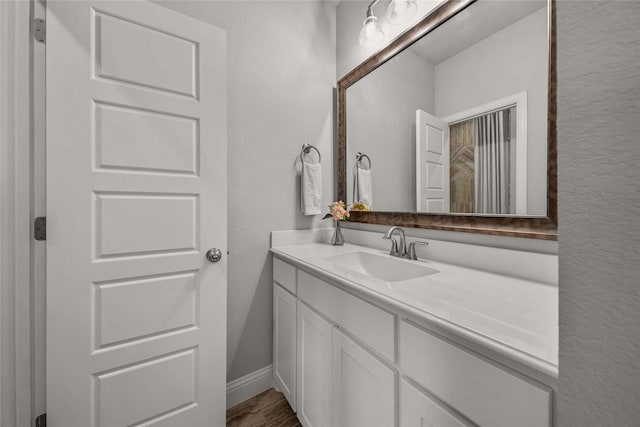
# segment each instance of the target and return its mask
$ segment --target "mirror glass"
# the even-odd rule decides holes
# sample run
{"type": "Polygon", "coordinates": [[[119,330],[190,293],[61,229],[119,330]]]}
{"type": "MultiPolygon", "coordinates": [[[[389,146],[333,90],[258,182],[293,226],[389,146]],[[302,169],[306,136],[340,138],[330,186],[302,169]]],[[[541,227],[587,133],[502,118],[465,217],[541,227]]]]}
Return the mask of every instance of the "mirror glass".
{"type": "Polygon", "coordinates": [[[481,0],[474,3],[348,88],[346,92],[346,202],[363,201],[376,211],[547,216],[547,115],[549,52],[547,1],[497,1],[481,0]]]}

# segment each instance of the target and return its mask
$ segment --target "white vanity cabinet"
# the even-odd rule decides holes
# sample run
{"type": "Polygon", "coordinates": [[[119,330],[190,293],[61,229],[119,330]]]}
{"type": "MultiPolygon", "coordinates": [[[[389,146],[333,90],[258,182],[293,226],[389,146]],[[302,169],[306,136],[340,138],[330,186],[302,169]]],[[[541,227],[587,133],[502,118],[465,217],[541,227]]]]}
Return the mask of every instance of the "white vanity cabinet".
{"type": "Polygon", "coordinates": [[[473,351],[458,337],[433,333],[429,321],[405,312],[398,306],[381,298],[366,296],[344,284],[334,284],[274,257],[274,380],[276,388],[283,392],[304,427],[351,427],[355,426],[408,427],[428,426],[439,427],[552,427],[553,388],[513,368],[512,364],[505,365],[488,357],[475,346],[473,351]]]}
{"type": "Polygon", "coordinates": [[[332,339],[333,325],[316,313],[302,302],[298,301],[297,322],[297,366],[298,418],[305,427],[319,427],[333,425],[331,420],[332,414],[332,339]]]}
{"type": "Polygon", "coordinates": [[[296,269],[292,266],[274,258],[273,314],[273,374],[275,388],[282,392],[294,411],[296,410],[296,311],[297,298],[291,292],[295,292],[296,276],[296,269]]]}
{"type": "Polygon", "coordinates": [[[508,369],[501,367],[434,334],[409,322],[400,321],[400,365],[406,375],[445,402],[455,408],[475,423],[482,426],[509,427],[549,427],[551,420],[551,390],[508,369]]]}
{"type": "Polygon", "coordinates": [[[396,371],[392,365],[395,355],[395,315],[335,287],[303,271],[292,274],[290,268],[295,268],[274,257],[274,386],[284,393],[304,427],[354,426],[387,427],[396,425],[396,371]],[[296,372],[290,373],[291,343],[293,343],[296,372]],[[283,287],[286,282],[287,289],[298,292],[295,296],[283,287]],[[292,330],[296,331],[294,340],[290,334],[292,330]],[[295,320],[291,320],[291,312],[295,312],[295,320]],[[289,381],[295,377],[295,387],[289,381]],[[295,302],[295,310],[290,309],[295,302]]]}
{"type": "Polygon", "coordinates": [[[331,425],[346,427],[352,426],[385,427],[396,425],[396,372],[337,328],[334,328],[333,335],[333,421],[331,425]]]}
{"type": "Polygon", "coordinates": [[[393,363],[395,359],[395,315],[368,302],[303,271],[298,272],[298,298],[328,319],[335,325],[339,326],[387,360],[393,363]]]}
{"type": "Polygon", "coordinates": [[[461,419],[459,415],[455,415],[443,405],[436,402],[436,399],[403,378],[401,381],[400,398],[400,425],[404,427],[423,427],[427,426],[440,427],[472,427],[473,424],[461,419]]]}
{"type": "Polygon", "coordinates": [[[278,285],[274,285],[274,296],[273,300],[274,314],[274,320],[273,325],[274,329],[273,352],[274,359],[273,370],[274,380],[276,388],[282,392],[292,408],[296,410],[296,305],[296,298],[278,285]]]}

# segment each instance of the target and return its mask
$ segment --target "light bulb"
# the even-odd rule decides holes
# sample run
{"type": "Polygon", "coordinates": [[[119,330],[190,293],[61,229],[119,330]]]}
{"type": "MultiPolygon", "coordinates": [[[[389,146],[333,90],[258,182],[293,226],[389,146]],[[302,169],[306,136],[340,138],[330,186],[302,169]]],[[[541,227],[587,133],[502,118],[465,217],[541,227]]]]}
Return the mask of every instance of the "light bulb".
{"type": "Polygon", "coordinates": [[[415,0],[392,0],[388,7],[386,17],[387,22],[393,25],[396,25],[404,23],[411,19],[415,14],[417,10],[417,4],[415,0]]]}
{"type": "Polygon", "coordinates": [[[368,16],[363,23],[363,27],[359,35],[359,42],[362,47],[369,48],[373,47],[381,43],[384,39],[384,33],[382,27],[377,22],[377,18],[374,16],[368,16]]]}

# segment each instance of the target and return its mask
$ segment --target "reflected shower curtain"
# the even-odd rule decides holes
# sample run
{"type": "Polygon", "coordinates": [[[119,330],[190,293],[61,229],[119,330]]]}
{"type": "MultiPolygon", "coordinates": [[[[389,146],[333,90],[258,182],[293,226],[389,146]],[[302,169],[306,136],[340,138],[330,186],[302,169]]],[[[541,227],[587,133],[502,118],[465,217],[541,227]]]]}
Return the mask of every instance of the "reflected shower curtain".
{"type": "Polygon", "coordinates": [[[499,214],[509,214],[510,200],[510,149],[509,126],[509,110],[503,110],[484,115],[474,119],[475,142],[474,147],[475,189],[474,205],[476,213],[499,214]]]}

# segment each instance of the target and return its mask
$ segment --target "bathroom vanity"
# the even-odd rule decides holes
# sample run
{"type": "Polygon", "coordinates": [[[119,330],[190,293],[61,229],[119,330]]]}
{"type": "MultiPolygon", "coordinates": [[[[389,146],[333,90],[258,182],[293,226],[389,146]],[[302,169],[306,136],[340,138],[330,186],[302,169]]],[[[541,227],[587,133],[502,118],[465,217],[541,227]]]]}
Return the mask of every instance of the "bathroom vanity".
{"type": "MultiPolygon", "coordinates": [[[[368,241],[333,248],[326,239],[272,239],[274,294],[274,383],[283,392],[304,426],[421,426],[554,427],[558,370],[558,308],[557,251],[538,251],[533,240],[553,243],[557,239],[556,84],[554,2],[486,2],[444,1],[428,15],[338,80],[337,199],[357,203],[351,171],[363,167],[371,175],[375,204],[370,211],[351,211],[350,222],[476,234],[473,245],[439,241],[418,250],[418,261],[390,257],[389,239],[382,244],[380,232],[368,241]],[[498,125],[505,133],[485,141],[481,129],[484,118],[501,120],[508,116],[508,125],[498,125]],[[513,249],[490,247],[477,234],[498,236],[513,249]],[[482,147],[492,147],[491,155],[481,154],[482,147]],[[524,68],[503,67],[507,62],[524,68]],[[368,162],[360,164],[365,152],[368,162]]],[[[405,254],[397,241],[390,252],[405,254]]],[[[393,237],[391,228],[384,237],[393,237]]]]}
{"type": "Polygon", "coordinates": [[[335,247],[325,243],[273,244],[274,354],[273,370],[275,387],[282,391],[304,426],[437,426],[548,427],[554,425],[554,392],[557,388],[557,286],[435,261],[423,260],[413,261],[390,257],[387,251],[351,244],[335,247]]]}

